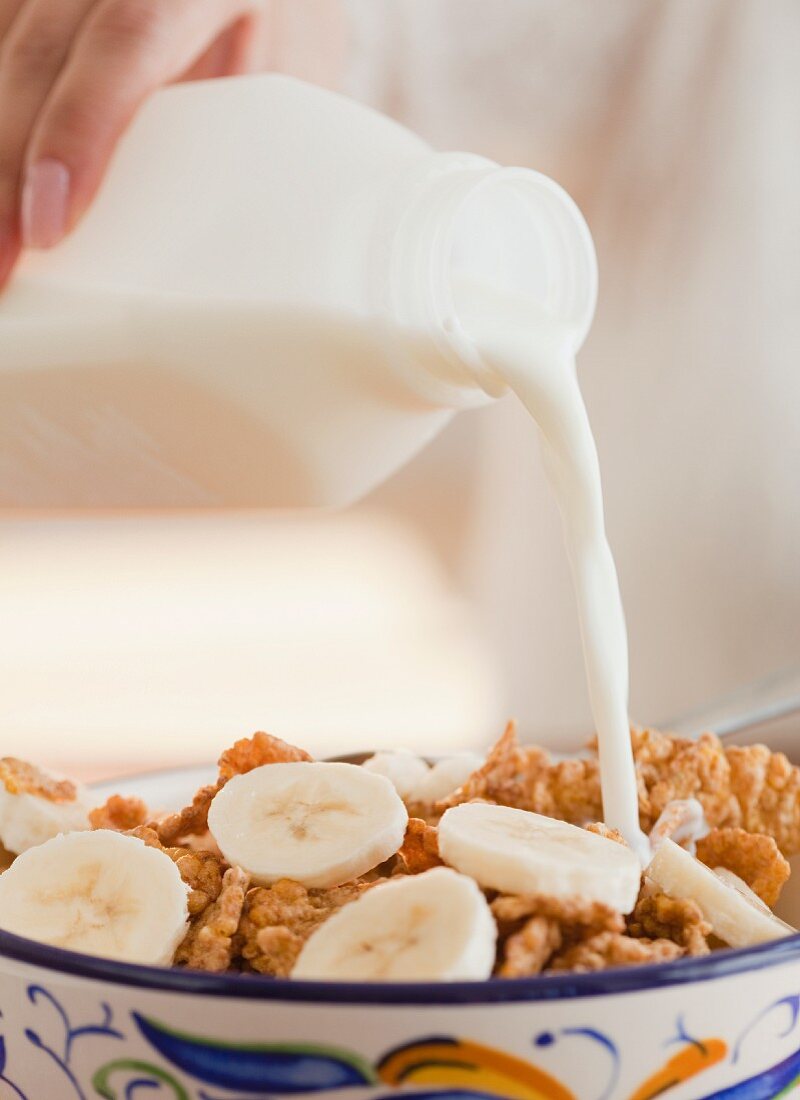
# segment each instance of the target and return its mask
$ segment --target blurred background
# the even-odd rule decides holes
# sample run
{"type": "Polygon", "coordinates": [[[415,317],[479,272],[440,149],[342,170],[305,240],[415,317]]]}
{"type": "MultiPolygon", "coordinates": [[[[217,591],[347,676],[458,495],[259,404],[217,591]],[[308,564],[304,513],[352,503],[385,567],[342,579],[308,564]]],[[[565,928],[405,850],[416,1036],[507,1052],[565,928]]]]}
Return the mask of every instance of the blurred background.
{"type": "MultiPolygon", "coordinates": [[[[398,118],[438,147],[474,151],[504,162],[532,166],[558,179],[582,205],[596,241],[601,277],[599,313],[578,365],[603,467],[610,539],[616,555],[630,631],[632,718],[662,723],[800,661],[800,6],[793,0],[605,0],[350,0],[290,0],[270,4],[259,48],[261,64],[343,91],[398,118]]],[[[4,752],[30,756],[88,777],[216,756],[222,745],[259,727],[296,740],[319,752],[393,744],[432,750],[486,744],[513,713],[525,737],[564,746],[581,744],[591,732],[576,617],[555,509],[545,486],[533,425],[511,397],[462,415],[414,462],[348,514],[297,517],[244,514],[61,516],[5,514],[0,519],[0,739],[4,752]]]]}

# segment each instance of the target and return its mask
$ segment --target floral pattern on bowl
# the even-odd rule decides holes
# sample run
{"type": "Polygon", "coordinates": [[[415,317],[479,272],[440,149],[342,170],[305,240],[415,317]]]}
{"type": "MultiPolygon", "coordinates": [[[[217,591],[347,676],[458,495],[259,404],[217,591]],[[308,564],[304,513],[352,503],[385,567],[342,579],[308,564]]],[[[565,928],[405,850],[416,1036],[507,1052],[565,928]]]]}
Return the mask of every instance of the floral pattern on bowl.
{"type": "Polygon", "coordinates": [[[30,983],[24,991],[35,1024],[13,1035],[6,1009],[0,1019],[0,1094],[23,1100],[87,1100],[94,1096],[110,1100],[131,1100],[144,1094],[182,1100],[239,1100],[324,1095],[388,1100],[407,1091],[420,1100],[433,1097],[461,1100],[643,1100],[675,1096],[690,1081],[694,1091],[680,1094],[704,1100],[763,1100],[788,1094],[800,1081],[800,994],[786,995],[752,1012],[744,1029],[729,1037],[692,1035],[682,1013],[662,1043],[665,1059],[630,1090],[621,1087],[625,1045],[595,1026],[573,1026],[531,1035],[529,1058],[524,1059],[501,1048],[453,1035],[421,1035],[370,1059],[355,1050],[314,1041],[234,1042],[203,1033],[187,1032],[134,1009],[123,1019],[107,1000],[98,1003],[94,1014],[75,1018],[67,1001],[42,984],[30,983]],[[594,1089],[590,1096],[540,1064],[540,1056],[561,1044],[571,1045],[570,1061],[584,1044],[601,1053],[594,1089]],[[746,1045],[763,1043],[764,1037],[791,1041],[788,1054],[754,1074],[747,1074],[746,1045]],[[718,1088],[710,1084],[712,1071],[727,1065],[736,1079],[718,1088]],[[700,1082],[709,1079],[708,1091],[700,1082]]]}

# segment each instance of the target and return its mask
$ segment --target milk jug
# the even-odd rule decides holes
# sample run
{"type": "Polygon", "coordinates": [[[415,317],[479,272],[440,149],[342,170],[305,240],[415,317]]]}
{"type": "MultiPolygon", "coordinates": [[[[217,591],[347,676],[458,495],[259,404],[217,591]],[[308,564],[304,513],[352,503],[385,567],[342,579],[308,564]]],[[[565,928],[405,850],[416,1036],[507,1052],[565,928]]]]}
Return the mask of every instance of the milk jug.
{"type": "Polygon", "coordinates": [[[497,296],[510,295],[553,320],[564,343],[573,354],[590,325],[596,294],[595,256],[587,227],[572,200],[554,182],[531,170],[503,167],[476,155],[438,152],[386,117],[342,97],[282,76],[264,75],[173,86],[152,96],[124,137],[96,201],[76,231],[54,251],[26,255],[11,286],[0,298],[0,505],[33,507],[341,506],[363,495],[416,453],[458,410],[491,400],[504,389],[460,314],[463,285],[490,289],[469,295],[471,316],[492,313],[497,296]]]}

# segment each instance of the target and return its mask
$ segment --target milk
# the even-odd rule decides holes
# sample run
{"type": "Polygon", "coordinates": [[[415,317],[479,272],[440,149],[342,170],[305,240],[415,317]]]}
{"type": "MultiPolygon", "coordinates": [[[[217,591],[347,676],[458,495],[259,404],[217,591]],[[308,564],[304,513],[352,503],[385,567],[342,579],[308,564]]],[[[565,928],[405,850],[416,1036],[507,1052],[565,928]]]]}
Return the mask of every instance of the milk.
{"type": "Polygon", "coordinates": [[[348,100],[284,77],[260,76],[171,87],[152,96],[123,138],[97,199],[75,232],[55,250],[27,256],[10,290],[0,298],[0,505],[47,507],[341,506],[357,499],[412,457],[460,409],[479,406],[513,388],[542,430],[546,466],[562,513],[581,623],[591,701],[598,730],[606,819],[641,849],[627,717],[627,638],[615,571],[605,534],[597,455],[575,375],[574,359],[591,322],[596,298],[596,264],[589,230],[571,199],[547,177],[463,153],[438,153],[396,123],[348,100]]]}
{"type": "Polygon", "coordinates": [[[649,842],[639,828],[637,782],[628,719],[628,653],[626,625],[615,565],[606,535],[598,454],[578,383],[574,353],[569,336],[556,321],[524,300],[466,280],[459,285],[456,301],[462,326],[469,332],[500,381],[512,389],[528,410],[541,432],[545,470],[561,514],[565,543],[577,604],[591,706],[598,738],[605,823],[619,830],[646,863],[649,857],[649,842]]]}

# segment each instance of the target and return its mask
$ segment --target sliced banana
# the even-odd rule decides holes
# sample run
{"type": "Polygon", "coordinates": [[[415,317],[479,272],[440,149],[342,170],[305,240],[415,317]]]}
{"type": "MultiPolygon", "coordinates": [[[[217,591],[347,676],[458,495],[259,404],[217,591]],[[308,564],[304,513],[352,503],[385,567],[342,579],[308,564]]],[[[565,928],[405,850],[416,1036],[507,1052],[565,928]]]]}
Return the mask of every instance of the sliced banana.
{"type": "Polygon", "coordinates": [[[409,801],[425,804],[432,804],[445,798],[461,787],[474,772],[483,765],[484,759],[475,753],[466,752],[445,757],[437,761],[423,778],[409,793],[409,801]]]}
{"type": "Polygon", "coordinates": [[[383,776],[391,781],[401,798],[409,799],[415,789],[423,782],[430,771],[430,766],[422,758],[406,750],[378,752],[363,763],[362,768],[383,776]]]}
{"type": "Polygon", "coordinates": [[[651,863],[645,873],[665,893],[674,898],[688,898],[694,900],[717,936],[732,947],[746,947],[791,935],[796,930],[781,920],[733,873],[724,869],[711,870],[669,838],[662,840],[651,863]]]}
{"type": "Polygon", "coordinates": [[[213,799],[208,816],[209,829],[227,861],[248,871],[254,883],[266,885],[286,877],[311,887],[328,887],[342,884],[364,874],[394,854],[402,845],[408,820],[407,810],[389,779],[349,763],[273,763],[232,778],[213,799]]]}
{"type": "Polygon", "coordinates": [[[187,889],[174,862],[160,850],[145,845],[141,840],[108,830],[63,834],[23,853],[0,878],[0,928],[55,946],[122,961],[156,965],[171,963],[176,947],[185,934],[188,920],[187,889]]]}
{"type": "Polygon", "coordinates": [[[292,972],[292,978],[372,981],[482,980],[489,977],[494,967],[497,929],[487,901],[474,881],[447,868],[436,868],[418,875],[398,877],[370,890],[355,901],[344,906],[315,931],[304,946],[292,972]]]}
{"type": "Polygon", "coordinates": [[[473,878],[484,887],[512,894],[544,894],[556,897],[565,897],[577,895],[606,904],[623,913],[629,913],[635,905],[640,885],[641,867],[637,856],[626,846],[564,822],[519,809],[483,803],[466,803],[447,810],[439,823],[438,843],[440,855],[446,863],[473,878]]]}
{"type": "Polygon", "coordinates": [[[87,792],[76,784],[22,761],[7,757],[0,760],[0,843],[10,852],[21,853],[59,834],[89,828],[88,812],[91,802],[87,792]]]}

